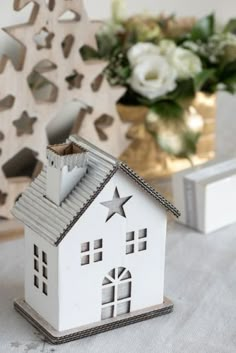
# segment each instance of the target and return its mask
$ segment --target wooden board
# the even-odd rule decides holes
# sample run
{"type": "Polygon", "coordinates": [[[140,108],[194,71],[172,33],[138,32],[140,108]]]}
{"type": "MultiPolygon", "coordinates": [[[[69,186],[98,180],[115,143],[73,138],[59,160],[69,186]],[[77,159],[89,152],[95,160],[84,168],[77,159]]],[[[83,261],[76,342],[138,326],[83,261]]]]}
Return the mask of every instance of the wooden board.
{"type": "MultiPolygon", "coordinates": [[[[0,198],[0,216],[10,218],[10,211],[15,200],[21,192],[21,188],[17,182],[14,191],[10,188],[9,178],[32,177],[33,166],[39,161],[45,162],[45,149],[48,142],[47,127],[69,103],[77,102],[83,105],[88,113],[80,122],[79,134],[114,155],[118,157],[127,146],[126,132],[128,128],[127,124],[122,123],[116,109],[116,103],[122,92],[111,88],[105,79],[99,84],[99,78],[107,63],[99,61],[85,62],[80,54],[80,50],[83,46],[96,47],[95,34],[98,28],[98,24],[89,22],[82,0],[56,1],[35,0],[28,23],[8,28],[4,30],[19,42],[22,47],[18,68],[14,67],[7,57],[0,58],[0,82],[1,86],[0,103],[0,178],[1,182],[0,191],[4,197],[0,198]],[[101,124],[101,119],[104,115],[112,117],[111,123],[108,127],[101,124]]],[[[15,0],[14,4],[15,10],[20,10],[32,1],[26,0],[15,0]]],[[[81,115],[79,107],[74,119],[81,115]]]]}
{"type": "Polygon", "coordinates": [[[89,325],[64,332],[58,332],[53,328],[43,319],[22,299],[17,299],[14,303],[15,309],[35,327],[43,334],[48,342],[54,344],[61,344],[98,334],[115,329],[142,321],[154,318],[163,315],[171,313],[173,310],[173,303],[169,299],[165,298],[163,304],[155,306],[123,315],[119,316],[115,318],[109,319],[102,321],[89,325]]]}
{"type": "Polygon", "coordinates": [[[8,240],[11,240],[19,237],[23,237],[23,227],[18,221],[14,220],[1,220],[0,223],[0,242],[8,240]]]}

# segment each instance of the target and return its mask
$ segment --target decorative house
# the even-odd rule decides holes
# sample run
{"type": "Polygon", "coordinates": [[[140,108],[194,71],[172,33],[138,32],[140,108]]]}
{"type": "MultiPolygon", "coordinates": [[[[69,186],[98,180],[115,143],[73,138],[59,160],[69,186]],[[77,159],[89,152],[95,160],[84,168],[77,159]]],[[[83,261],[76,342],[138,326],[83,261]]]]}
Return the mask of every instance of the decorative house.
{"type": "Polygon", "coordinates": [[[177,209],[123,163],[80,138],[72,136],[66,144],[47,147],[48,164],[41,173],[15,204],[13,214],[25,225],[25,297],[15,301],[15,308],[36,327],[53,343],[62,343],[94,334],[171,312],[173,307],[172,303],[164,297],[164,275],[167,211],[171,211],[176,217],[180,215],[177,209]]]}

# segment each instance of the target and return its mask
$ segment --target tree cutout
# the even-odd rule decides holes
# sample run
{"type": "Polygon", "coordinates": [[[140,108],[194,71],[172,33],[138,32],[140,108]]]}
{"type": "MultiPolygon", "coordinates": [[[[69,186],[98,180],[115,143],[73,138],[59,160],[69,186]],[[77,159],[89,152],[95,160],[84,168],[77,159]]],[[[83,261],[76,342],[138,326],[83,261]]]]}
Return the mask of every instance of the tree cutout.
{"type": "Polygon", "coordinates": [[[26,177],[32,178],[33,174],[34,176],[35,169],[37,166],[38,161],[37,158],[37,153],[30,149],[26,148],[24,148],[3,165],[2,168],[4,174],[7,178],[26,177]],[[26,162],[23,164],[21,163],[22,159],[26,162]]]}
{"type": "MultiPolygon", "coordinates": [[[[6,166],[10,159],[25,148],[32,151],[37,147],[38,159],[42,161],[46,160],[45,149],[50,135],[50,142],[56,143],[62,139],[67,139],[75,120],[80,129],[75,132],[84,138],[89,140],[100,148],[118,157],[127,148],[129,141],[125,138],[129,125],[122,122],[116,108],[116,103],[124,93],[124,89],[111,88],[106,79],[100,76],[107,64],[98,60],[86,62],[81,55],[81,48],[86,46],[96,51],[96,37],[97,25],[89,22],[82,0],[57,1],[43,0],[14,0],[14,8],[19,11],[30,3],[31,13],[27,24],[4,29],[6,33],[19,43],[25,50],[22,56],[21,67],[16,71],[7,58],[0,59],[1,99],[11,95],[11,103],[0,105],[0,129],[6,137],[1,142],[0,170],[1,190],[9,195],[6,205],[0,208],[0,216],[11,217],[10,210],[16,197],[23,190],[22,179],[14,179],[15,184],[7,178],[11,173],[5,174],[1,167],[6,166]],[[33,133],[25,133],[20,137],[16,136],[16,126],[12,123],[20,117],[25,110],[29,117],[38,117],[37,124],[32,125],[33,133]],[[108,127],[98,119],[105,114],[113,118],[113,123],[108,127]],[[59,116],[63,107],[68,104],[68,108],[64,112],[63,120],[60,120],[60,126],[51,124],[59,116]],[[81,107],[74,107],[73,116],[68,116],[72,113],[70,105],[79,102],[81,107]],[[58,21],[62,14],[68,15],[67,11],[72,11],[72,17],[62,17],[63,22],[58,21]],[[15,97],[14,105],[12,97],[15,97]],[[11,78],[14,77],[14,84],[11,78]]],[[[26,155],[26,157],[18,156],[14,163],[22,163],[22,171],[27,163],[26,158],[31,158],[26,155]]],[[[24,187],[26,182],[24,177],[24,187]]]]}
{"type": "Polygon", "coordinates": [[[38,50],[45,49],[50,49],[52,46],[52,41],[54,37],[54,33],[47,31],[49,30],[45,27],[43,27],[39,32],[35,34],[34,38],[33,38],[35,43],[38,50]]]}
{"type": "Polygon", "coordinates": [[[0,112],[6,110],[11,109],[13,106],[15,101],[15,97],[11,95],[9,95],[7,96],[0,101],[0,112]]]}
{"type": "Polygon", "coordinates": [[[66,77],[65,79],[68,84],[68,89],[70,89],[70,90],[74,88],[79,89],[81,88],[82,82],[84,78],[84,76],[83,74],[79,74],[76,70],[73,70],[73,73],[66,77]]]}
{"type": "Polygon", "coordinates": [[[106,129],[112,126],[114,120],[113,117],[110,116],[106,114],[104,114],[98,118],[95,122],[95,126],[100,139],[103,141],[104,141],[108,140],[108,136],[104,131],[104,129],[106,129]]]}
{"type": "Polygon", "coordinates": [[[70,34],[66,36],[61,45],[62,46],[62,50],[63,52],[64,58],[68,58],[69,56],[74,43],[74,36],[70,34]]]}
{"type": "Polygon", "coordinates": [[[7,195],[6,193],[5,193],[0,190],[0,205],[2,206],[6,203],[7,195]]]}
{"type": "Polygon", "coordinates": [[[76,12],[72,10],[67,10],[58,18],[58,22],[66,23],[77,22],[81,20],[81,16],[76,12]]]}
{"type": "Polygon", "coordinates": [[[17,132],[17,136],[21,136],[25,134],[33,134],[33,125],[36,123],[37,119],[36,117],[29,117],[28,113],[25,111],[24,111],[21,116],[18,120],[13,121],[13,124],[16,128],[17,132]]]}
{"type": "Polygon", "coordinates": [[[98,78],[94,78],[96,79],[92,82],[91,87],[93,91],[94,92],[98,92],[101,87],[102,84],[104,79],[104,75],[102,74],[101,74],[96,77],[98,78]]]}

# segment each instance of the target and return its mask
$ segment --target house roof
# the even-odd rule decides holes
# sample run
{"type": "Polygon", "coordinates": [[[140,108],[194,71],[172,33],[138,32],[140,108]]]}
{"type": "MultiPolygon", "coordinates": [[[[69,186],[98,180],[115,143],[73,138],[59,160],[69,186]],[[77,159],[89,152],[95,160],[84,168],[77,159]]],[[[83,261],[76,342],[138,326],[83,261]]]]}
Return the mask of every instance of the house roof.
{"type": "Polygon", "coordinates": [[[88,171],[78,184],[61,204],[59,207],[55,205],[45,197],[46,191],[46,166],[40,174],[31,184],[18,200],[15,205],[12,212],[14,216],[26,225],[35,231],[52,244],[57,246],[61,242],[68,232],[78,220],[109,181],[117,170],[121,170],[132,179],[145,191],[155,198],[162,206],[173,213],[178,218],[180,215],[179,211],[168,201],[142,179],[135,172],[122,162],[114,158],[108,154],[102,151],[83,139],[77,136],[71,136],[69,140],[75,143],[87,152],[88,164],[88,171]]]}

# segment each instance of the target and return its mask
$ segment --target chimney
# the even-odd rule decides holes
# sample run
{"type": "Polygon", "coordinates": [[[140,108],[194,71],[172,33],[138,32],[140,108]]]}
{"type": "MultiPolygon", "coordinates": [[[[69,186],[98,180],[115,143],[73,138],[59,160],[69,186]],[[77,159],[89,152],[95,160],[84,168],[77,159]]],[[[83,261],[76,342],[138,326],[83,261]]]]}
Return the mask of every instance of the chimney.
{"type": "Polygon", "coordinates": [[[73,142],[59,145],[48,146],[47,151],[47,155],[48,165],[47,170],[46,193],[46,197],[55,204],[59,206],[65,199],[75,186],[81,179],[85,174],[87,170],[87,152],[74,143],[73,142]]]}

